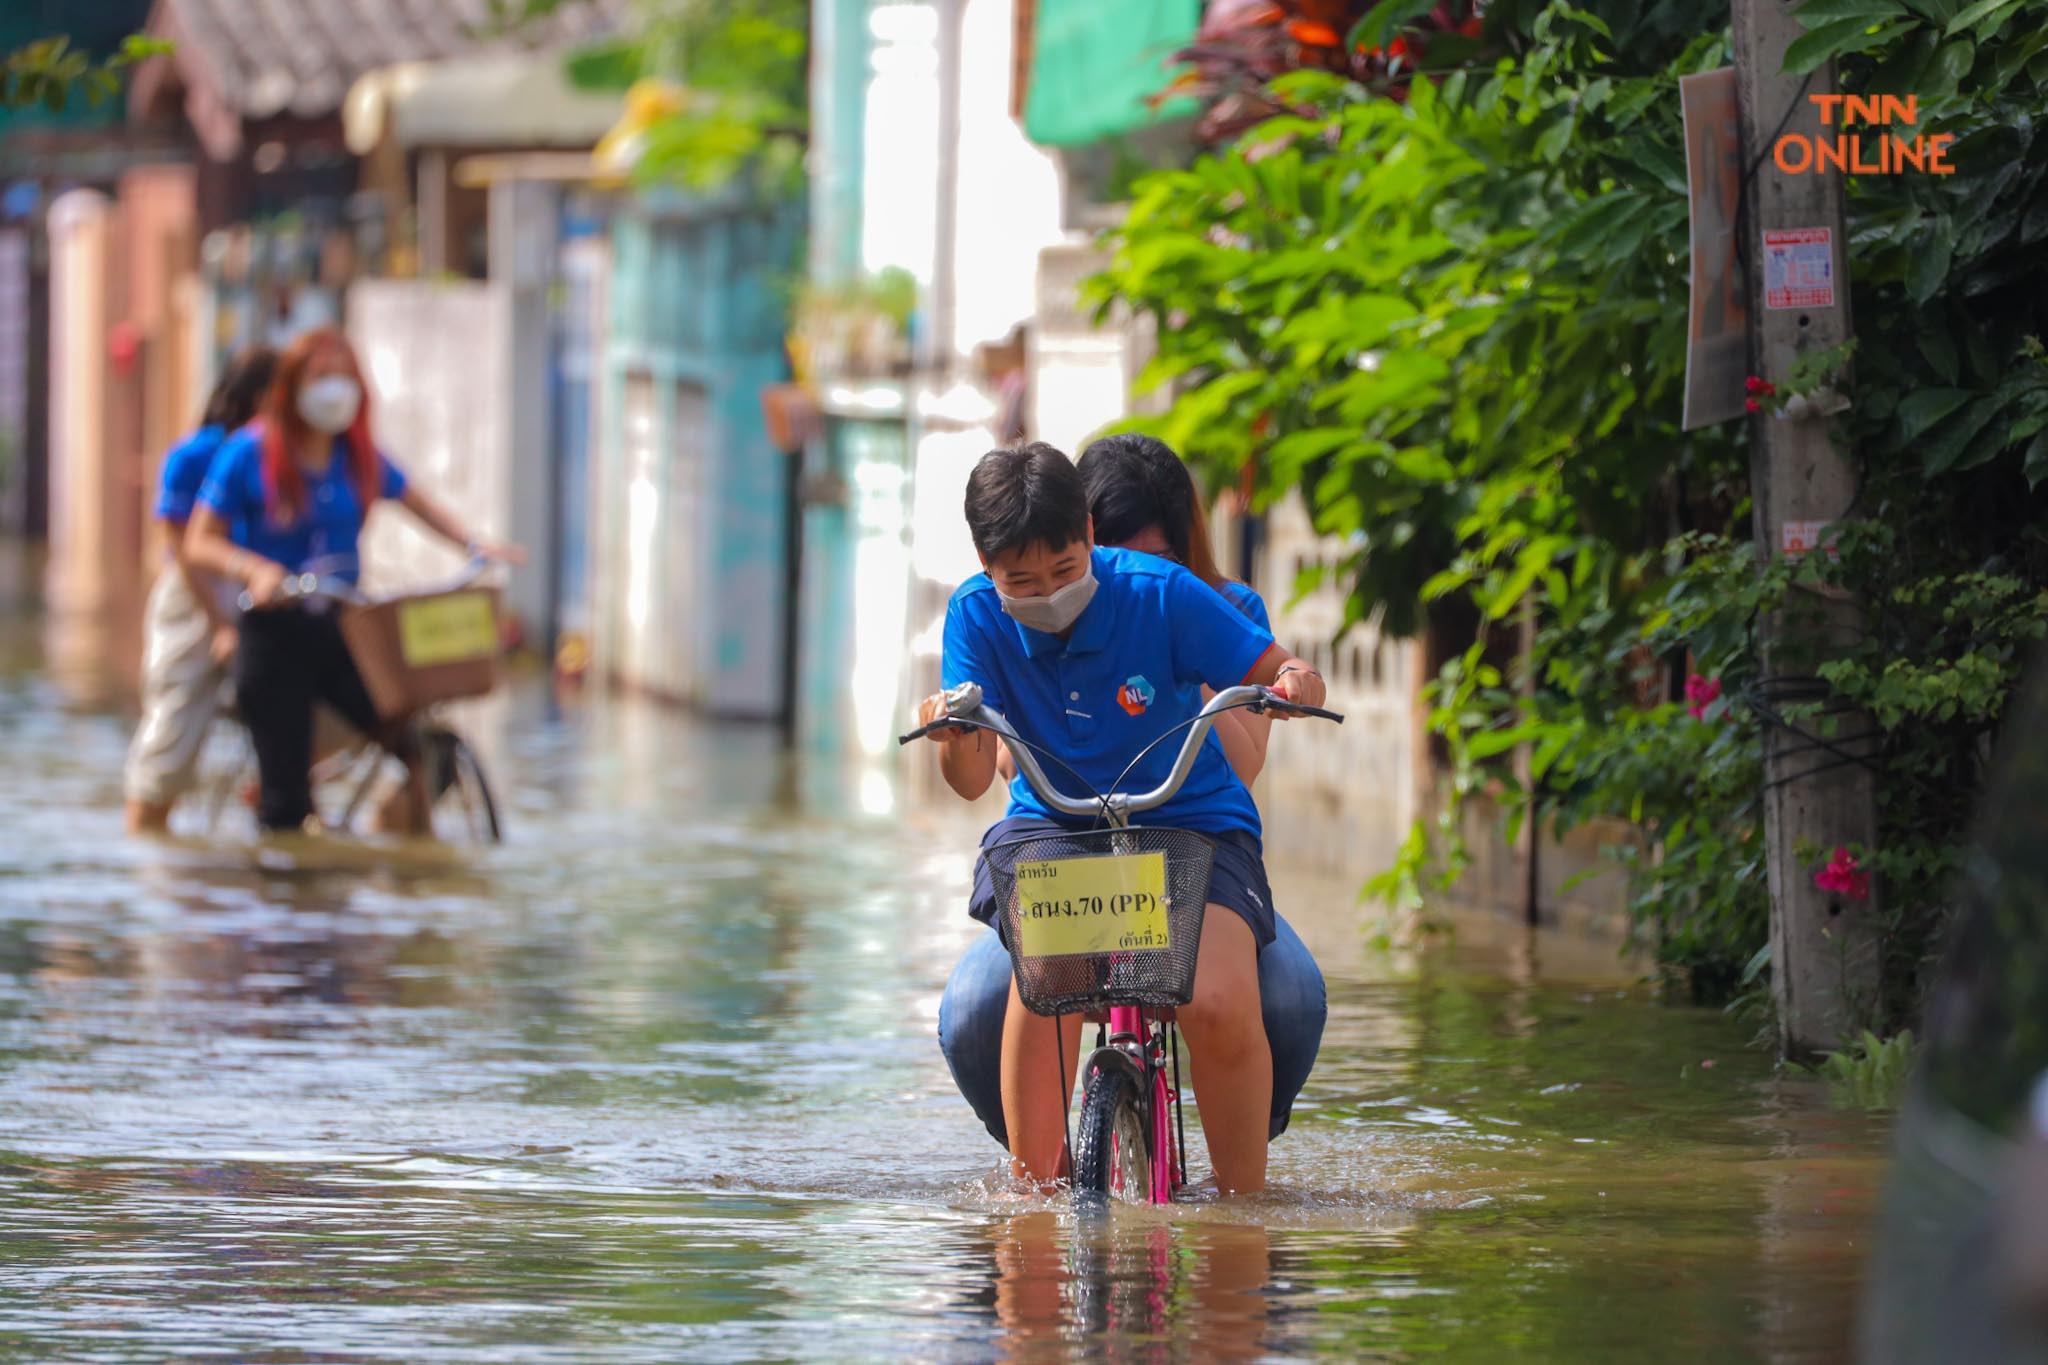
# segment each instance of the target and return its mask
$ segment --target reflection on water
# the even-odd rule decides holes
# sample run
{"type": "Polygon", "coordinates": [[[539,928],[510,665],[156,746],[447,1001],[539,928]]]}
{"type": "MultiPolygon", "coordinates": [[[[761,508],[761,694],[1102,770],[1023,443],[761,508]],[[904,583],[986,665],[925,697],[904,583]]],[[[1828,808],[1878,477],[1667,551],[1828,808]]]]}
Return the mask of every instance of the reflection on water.
{"type": "Polygon", "coordinates": [[[14,777],[0,793],[0,1338],[28,1357],[151,1361],[202,1351],[241,1360],[516,1361],[1516,1359],[1529,1361],[1832,1360],[1842,1356],[1882,1134],[1804,1085],[1779,1080],[1728,1018],[1655,1006],[1605,950],[1474,923],[1450,946],[1401,957],[1368,952],[1347,889],[1276,875],[1276,890],[1327,967],[1332,1009],[1323,1058],[1275,1158],[1269,1195],[1088,1219],[1006,1187],[994,1149],[954,1093],[932,1036],[940,987],[971,931],[960,905],[975,831],[933,816],[899,826],[862,816],[854,780],[783,765],[770,737],[619,703],[556,714],[537,693],[513,697],[492,740],[511,839],[473,862],[372,846],[318,844],[267,854],[245,842],[132,843],[118,833],[123,717],[66,707],[23,626],[0,625],[0,740],[14,777]]]}

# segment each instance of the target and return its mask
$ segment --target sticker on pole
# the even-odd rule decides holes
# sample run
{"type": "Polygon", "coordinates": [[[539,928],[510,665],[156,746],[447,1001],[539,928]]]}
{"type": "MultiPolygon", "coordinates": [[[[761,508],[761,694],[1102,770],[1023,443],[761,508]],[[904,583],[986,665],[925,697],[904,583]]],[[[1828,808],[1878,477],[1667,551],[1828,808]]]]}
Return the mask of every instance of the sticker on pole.
{"type": "Polygon", "coordinates": [[[1787,520],[1780,525],[1780,548],[1782,556],[1788,559],[1823,550],[1831,560],[1838,558],[1836,541],[1833,536],[1825,534],[1830,523],[1817,520],[1787,520]]]}
{"type": "Polygon", "coordinates": [[[1133,855],[1097,856],[1017,863],[1014,871],[1021,950],[1025,958],[1165,949],[1170,943],[1164,852],[1156,851],[1133,855]]]}
{"type": "Polygon", "coordinates": [[[1766,230],[1763,236],[1763,257],[1765,269],[1765,307],[1774,310],[1833,307],[1835,303],[1831,228],[1802,228],[1766,230]]]}

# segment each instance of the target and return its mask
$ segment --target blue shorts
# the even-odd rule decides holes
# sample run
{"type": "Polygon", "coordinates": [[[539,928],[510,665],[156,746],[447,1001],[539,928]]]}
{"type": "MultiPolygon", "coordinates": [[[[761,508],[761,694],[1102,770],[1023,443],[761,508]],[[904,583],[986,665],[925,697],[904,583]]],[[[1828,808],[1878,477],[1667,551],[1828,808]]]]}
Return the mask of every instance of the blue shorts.
{"type": "MultiPolygon", "coordinates": [[[[1207,899],[1208,903],[1225,906],[1244,919],[1253,932],[1256,946],[1262,950],[1276,939],[1276,919],[1263,861],[1261,839],[1243,830],[1218,833],[1203,832],[1215,847],[1207,899]]],[[[1036,834],[1099,827],[1088,825],[1067,825],[1037,816],[1007,816],[988,828],[981,841],[981,848],[1036,834]]],[[[994,927],[997,910],[995,893],[985,854],[977,859],[969,908],[970,916],[994,927]]]]}

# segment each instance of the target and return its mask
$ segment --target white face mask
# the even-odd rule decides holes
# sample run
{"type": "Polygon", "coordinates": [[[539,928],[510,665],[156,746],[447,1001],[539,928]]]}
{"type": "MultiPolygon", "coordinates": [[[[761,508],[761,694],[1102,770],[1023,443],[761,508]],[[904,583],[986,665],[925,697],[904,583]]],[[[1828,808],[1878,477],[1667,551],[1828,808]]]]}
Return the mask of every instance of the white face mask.
{"type": "Polygon", "coordinates": [[[308,382],[298,390],[296,405],[298,413],[309,425],[322,432],[337,434],[347,430],[354,422],[361,405],[361,391],[355,380],[345,375],[330,375],[308,382]]]}
{"type": "Polygon", "coordinates": [[[999,600],[1004,611],[1023,626],[1049,634],[1056,634],[1069,628],[1088,605],[1098,586],[1091,567],[1085,570],[1083,576],[1048,595],[1031,597],[1013,597],[998,591],[999,600]]]}

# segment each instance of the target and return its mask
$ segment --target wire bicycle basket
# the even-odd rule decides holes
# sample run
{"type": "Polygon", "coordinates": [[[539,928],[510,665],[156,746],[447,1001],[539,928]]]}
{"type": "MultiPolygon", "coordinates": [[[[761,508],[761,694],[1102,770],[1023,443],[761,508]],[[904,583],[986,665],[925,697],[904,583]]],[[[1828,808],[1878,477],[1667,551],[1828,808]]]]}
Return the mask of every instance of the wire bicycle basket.
{"type": "Polygon", "coordinates": [[[985,850],[1002,937],[1010,955],[1021,1000],[1034,1014],[1056,1015],[1112,1005],[1179,1006],[1191,1000],[1215,846],[1207,837],[1185,829],[1139,827],[1033,835],[996,844],[985,850]]]}

